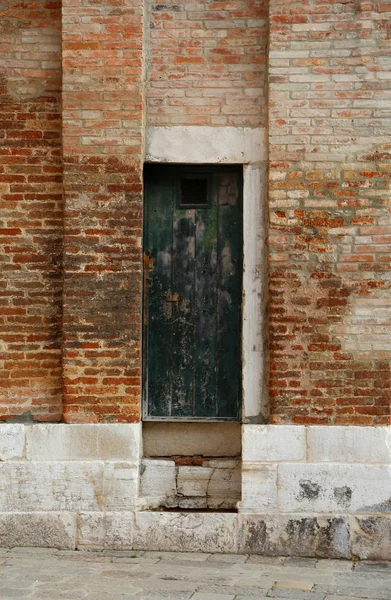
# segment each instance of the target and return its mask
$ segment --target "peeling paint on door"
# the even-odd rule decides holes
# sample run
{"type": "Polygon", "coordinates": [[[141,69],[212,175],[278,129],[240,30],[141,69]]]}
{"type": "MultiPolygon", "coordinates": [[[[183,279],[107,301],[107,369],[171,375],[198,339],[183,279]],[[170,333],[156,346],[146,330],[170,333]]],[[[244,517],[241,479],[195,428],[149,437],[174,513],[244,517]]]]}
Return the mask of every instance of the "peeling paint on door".
{"type": "Polygon", "coordinates": [[[145,175],[144,284],[144,418],[148,420],[240,420],[241,392],[241,307],[242,285],[242,170],[237,167],[175,167],[147,166],[145,175]],[[186,181],[185,194],[181,186],[181,180],[186,181]],[[200,185],[202,177],[206,182],[200,185]]]}

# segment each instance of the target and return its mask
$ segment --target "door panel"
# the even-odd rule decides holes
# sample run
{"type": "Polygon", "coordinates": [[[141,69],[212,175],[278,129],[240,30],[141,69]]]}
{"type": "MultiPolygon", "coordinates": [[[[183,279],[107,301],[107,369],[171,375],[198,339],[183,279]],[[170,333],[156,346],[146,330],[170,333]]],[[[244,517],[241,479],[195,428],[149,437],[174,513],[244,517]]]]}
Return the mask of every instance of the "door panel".
{"type": "Polygon", "coordinates": [[[240,420],[241,404],[241,305],[242,283],[242,170],[238,167],[163,167],[149,165],[145,168],[144,257],[143,413],[145,420],[240,420]]]}

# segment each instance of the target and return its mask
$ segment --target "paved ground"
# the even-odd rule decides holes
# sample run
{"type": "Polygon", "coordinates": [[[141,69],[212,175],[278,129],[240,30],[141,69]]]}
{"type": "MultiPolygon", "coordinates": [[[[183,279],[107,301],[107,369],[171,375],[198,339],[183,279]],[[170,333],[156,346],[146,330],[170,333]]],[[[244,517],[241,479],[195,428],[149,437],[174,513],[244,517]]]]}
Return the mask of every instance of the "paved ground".
{"type": "Polygon", "coordinates": [[[123,552],[113,552],[97,553],[18,548],[11,550],[0,549],[0,600],[22,599],[47,600],[118,600],[147,599],[239,600],[268,598],[298,600],[343,600],[366,599],[391,600],[391,563],[351,563],[346,561],[278,558],[236,555],[215,555],[195,553],[123,552]]]}

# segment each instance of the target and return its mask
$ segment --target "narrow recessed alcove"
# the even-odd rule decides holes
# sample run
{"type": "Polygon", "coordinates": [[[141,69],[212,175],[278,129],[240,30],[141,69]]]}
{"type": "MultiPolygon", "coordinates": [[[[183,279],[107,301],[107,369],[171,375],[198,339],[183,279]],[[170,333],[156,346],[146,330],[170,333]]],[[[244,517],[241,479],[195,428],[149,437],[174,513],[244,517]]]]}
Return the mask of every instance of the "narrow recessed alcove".
{"type": "Polygon", "coordinates": [[[239,423],[227,423],[143,422],[143,455],[140,479],[140,501],[143,510],[235,511],[241,496],[241,427],[239,423]]]}

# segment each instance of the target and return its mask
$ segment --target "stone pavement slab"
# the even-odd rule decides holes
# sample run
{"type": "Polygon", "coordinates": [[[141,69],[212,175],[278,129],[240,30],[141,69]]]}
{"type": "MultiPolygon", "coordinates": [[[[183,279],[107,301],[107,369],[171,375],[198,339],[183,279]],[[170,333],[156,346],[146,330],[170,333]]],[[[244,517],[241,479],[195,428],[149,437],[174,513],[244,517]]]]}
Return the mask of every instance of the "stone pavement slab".
{"type": "Polygon", "coordinates": [[[76,551],[60,551],[52,549],[16,548],[11,550],[0,549],[0,600],[156,600],[168,598],[175,600],[260,600],[268,599],[283,600],[391,600],[391,563],[362,562],[358,563],[334,560],[236,555],[164,552],[116,551],[98,552],[76,551]]]}

